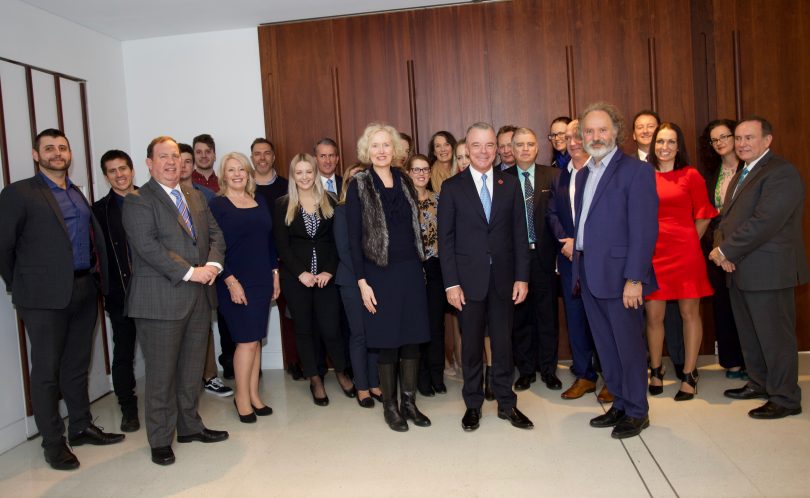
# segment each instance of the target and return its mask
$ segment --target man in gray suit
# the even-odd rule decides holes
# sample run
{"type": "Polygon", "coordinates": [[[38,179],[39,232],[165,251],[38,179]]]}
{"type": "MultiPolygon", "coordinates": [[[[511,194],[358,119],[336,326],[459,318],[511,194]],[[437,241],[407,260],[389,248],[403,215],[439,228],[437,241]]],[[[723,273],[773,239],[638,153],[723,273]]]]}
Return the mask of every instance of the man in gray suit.
{"type": "Polygon", "coordinates": [[[742,388],[725,390],[725,396],[736,399],[763,398],[769,400],[762,406],[748,412],[750,417],[760,419],[774,419],[801,413],[801,393],[798,383],[798,368],[794,288],[810,280],[802,233],[802,216],[804,196],[803,182],[796,168],[784,159],[773,154],[769,149],[772,139],[772,127],[768,121],[759,117],[752,117],[739,123],[735,130],[735,149],[738,156],[745,164],[732,179],[725,199],[721,222],[715,234],[715,247],[708,257],[726,271],[733,312],[750,381],[742,388]]]}
{"type": "Polygon", "coordinates": [[[144,354],[146,370],[145,403],[145,421],[153,462],[162,465],[172,464],[175,459],[171,446],[176,427],[178,443],[198,441],[208,443],[228,439],[228,432],[206,429],[198,413],[198,401],[212,310],[216,309],[216,296],[211,286],[222,269],[225,247],[223,235],[208,208],[202,195],[198,191],[180,186],[180,153],[176,140],[162,135],[148,145],[146,162],[152,178],[136,192],[126,196],[123,209],[123,222],[132,252],[133,272],[127,302],[127,313],[136,323],[138,337],[144,354]]]}

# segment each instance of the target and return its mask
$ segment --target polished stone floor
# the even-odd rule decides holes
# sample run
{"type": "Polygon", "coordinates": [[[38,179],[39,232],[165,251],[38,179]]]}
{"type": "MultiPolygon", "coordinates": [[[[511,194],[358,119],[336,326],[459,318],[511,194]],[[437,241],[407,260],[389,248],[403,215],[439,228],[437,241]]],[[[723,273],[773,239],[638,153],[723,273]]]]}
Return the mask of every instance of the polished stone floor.
{"type": "MultiPolygon", "coordinates": [[[[774,421],[752,420],[746,413],[762,401],[732,401],[721,396],[724,389],[743,385],[726,379],[713,357],[701,357],[699,395],[695,400],[677,403],[671,399],[678,387],[670,373],[663,395],[650,400],[652,425],[638,437],[622,441],[610,439],[610,430],[589,428],[588,419],[604,411],[593,395],[567,402],[538,382],[519,394],[519,408],[535,422],[534,431],[517,430],[496,416],[495,402],[485,402],[480,430],[465,434],[459,423],[464,410],[458,378],[447,377],[448,394],[418,399],[420,408],[433,420],[433,426],[395,434],[384,424],[380,404],[369,411],[341,394],[333,374],[326,379],[331,405],[317,408],[311,401],[306,381],[295,381],[278,370],[265,371],[261,390],[276,413],[251,425],[238,423],[231,399],[202,396],[201,413],[208,427],[230,431],[230,440],[215,444],[174,444],[177,462],[168,468],[152,465],[144,430],[128,435],[123,443],[108,447],[84,446],[74,449],[82,464],[78,471],[56,472],[44,462],[38,437],[0,455],[0,497],[52,496],[99,497],[206,496],[443,497],[633,497],[810,496],[810,404],[805,400],[802,415],[774,421]]],[[[112,431],[121,421],[114,395],[108,395],[92,405],[96,423],[112,431]]],[[[810,354],[800,354],[800,380],[804,393],[810,393],[810,354]]],[[[566,387],[572,380],[566,363],[558,371],[566,387]]]]}

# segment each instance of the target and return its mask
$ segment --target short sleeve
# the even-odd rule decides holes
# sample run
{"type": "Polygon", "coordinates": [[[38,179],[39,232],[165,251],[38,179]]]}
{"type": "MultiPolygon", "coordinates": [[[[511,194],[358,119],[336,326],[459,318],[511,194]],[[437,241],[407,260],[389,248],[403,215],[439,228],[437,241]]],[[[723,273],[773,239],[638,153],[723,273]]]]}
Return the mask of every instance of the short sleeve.
{"type": "Polygon", "coordinates": [[[710,219],[715,217],[719,214],[716,208],[710,203],[706,187],[705,181],[701,174],[693,167],[688,167],[687,171],[688,189],[692,201],[693,211],[693,219],[710,219]]]}

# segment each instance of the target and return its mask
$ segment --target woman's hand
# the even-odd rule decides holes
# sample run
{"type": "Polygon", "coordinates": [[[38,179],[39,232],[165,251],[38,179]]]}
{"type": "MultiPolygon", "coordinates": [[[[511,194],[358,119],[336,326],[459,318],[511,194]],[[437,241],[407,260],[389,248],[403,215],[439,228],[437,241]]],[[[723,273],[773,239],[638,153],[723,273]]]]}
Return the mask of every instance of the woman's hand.
{"type": "Polygon", "coordinates": [[[358,285],[365,308],[372,314],[376,314],[376,308],[377,302],[372,288],[367,284],[365,279],[358,280],[358,285]]]}
{"type": "Polygon", "coordinates": [[[248,304],[244,290],[239,281],[235,277],[231,275],[224,281],[230,293],[230,296],[233,303],[246,305],[248,304]]]}
{"type": "Polygon", "coordinates": [[[273,272],[273,289],[272,300],[277,300],[280,295],[281,290],[280,289],[280,284],[279,273],[276,269],[273,272]]]}
{"type": "Polygon", "coordinates": [[[315,276],[316,282],[316,283],[320,289],[321,288],[325,287],[333,276],[331,273],[326,272],[322,272],[315,276]]]}
{"type": "Polygon", "coordinates": [[[306,287],[313,287],[316,283],[316,276],[309,272],[302,272],[298,277],[299,281],[306,287]]]}

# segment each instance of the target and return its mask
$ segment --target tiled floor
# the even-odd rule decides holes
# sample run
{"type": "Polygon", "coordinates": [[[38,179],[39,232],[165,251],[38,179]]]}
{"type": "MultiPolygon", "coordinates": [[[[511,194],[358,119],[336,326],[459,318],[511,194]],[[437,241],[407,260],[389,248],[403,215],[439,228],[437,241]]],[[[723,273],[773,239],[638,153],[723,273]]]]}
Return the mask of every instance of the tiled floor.
{"type": "MultiPolygon", "coordinates": [[[[413,497],[417,496],[472,497],[555,497],[614,496],[629,497],[810,496],[810,424],[810,404],[804,402],[804,414],[775,421],[752,420],[745,413],[761,401],[733,401],[722,397],[722,390],[742,384],[725,378],[712,357],[701,358],[700,394],[694,401],[676,403],[671,399],[678,387],[670,374],[663,395],[651,400],[651,426],[639,437],[621,441],[610,439],[610,429],[590,429],[587,420],[603,411],[593,395],[567,402],[538,382],[519,396],[519,407],[536,423],[533,431],[522,431],[497,418],[495,402],[486,402],[480,430],[465,434],[459,424],[464,410],[458,378],[448,378],[449,394],[430,398],[419,398],[419,407],[434,421],[431,428],[412,427],[408,433],[394,433],[384,424],[380,405],[368,411],[342,395],[332,374],[326,380],[332,404],[324,408],[312,404],[306,381],[294,382],[280,371],[265,371],[263,392],[276,413],[250,425],[238,423],[231,400],[202,395],[201,412],[208,427],[230,430],[230,440],[216,444],[174,444],[177,462],[168,468],[152,465],[143,428],[117,446],[75,448],[82,465],[76,472],[55,472],[44,462],[38,437],[0,456],[0,497],[47,496],[116,497],[135,496],[246,496],[413,497]]],[[[121,420],[114,396],[110,395],[92,405],[97,424],[112,430],[121,420]]],[[[810,393],[810,353],[800,355],[800,382],[805,393],[810,393]]],[[[558,371],[566,387],[572,380],[564,364],[558,371]]]]}

